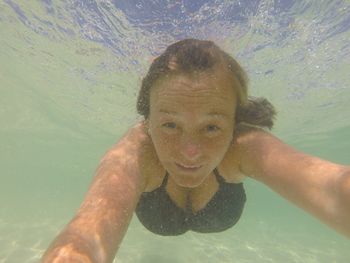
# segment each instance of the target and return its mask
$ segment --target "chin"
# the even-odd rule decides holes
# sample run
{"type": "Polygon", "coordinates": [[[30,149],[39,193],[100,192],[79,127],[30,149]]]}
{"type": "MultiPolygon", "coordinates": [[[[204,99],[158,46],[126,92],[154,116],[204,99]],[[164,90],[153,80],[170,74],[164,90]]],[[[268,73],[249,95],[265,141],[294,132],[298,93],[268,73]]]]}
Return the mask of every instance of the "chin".
{"type": "Polygon", "coordinates": [[[172,177],[173,181],[178,185],[185,188],[195,188],[202,184],[205,178],[205,176],[199,177],[190,176],[186,175],[176,175],[172,177]]]}

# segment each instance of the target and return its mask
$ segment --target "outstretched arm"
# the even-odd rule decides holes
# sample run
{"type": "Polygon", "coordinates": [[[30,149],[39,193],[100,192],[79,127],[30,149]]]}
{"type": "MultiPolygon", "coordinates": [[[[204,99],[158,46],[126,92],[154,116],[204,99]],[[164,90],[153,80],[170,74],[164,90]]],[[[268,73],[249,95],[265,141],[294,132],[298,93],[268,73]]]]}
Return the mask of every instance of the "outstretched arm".
{"type": "Polygon", "coordinates": [[[143,138],[142,129],[139,125],[130,130],[125,137],[104,156],[96,172],[96,175],[84,200],[76,215],[72,220],[52,243],[42,258],[42,262],[48,263],[73,262],[112,262],[116,252],[120,244],[130,222],[140,194],[144,186],[144,180],[141,175],[140,166],[140,158],[143,138]]]}
{"type": "Polygon", "coordinates": [[[243,173],[265,184],[285,198],[312,214],[344,235],[350,237],[350,166],[339,165],[298,151],[287,145],[269,133],[258,129],[251,129],[248,131],[241,132],[234,145],[240,157],[240,168],[243,173]]]}

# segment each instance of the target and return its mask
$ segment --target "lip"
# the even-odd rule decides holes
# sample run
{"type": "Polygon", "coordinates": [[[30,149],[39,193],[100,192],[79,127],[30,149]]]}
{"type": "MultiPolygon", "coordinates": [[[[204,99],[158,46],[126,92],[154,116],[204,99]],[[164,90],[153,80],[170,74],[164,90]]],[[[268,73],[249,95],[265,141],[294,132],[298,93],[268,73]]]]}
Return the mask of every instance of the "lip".
{"type": "Polygon", "coordinates": [[[175,163],[178,168],[183,171],[193,172],[196,171],[202,167],[202,165],[186,165],[178,163],[175,163]]]}

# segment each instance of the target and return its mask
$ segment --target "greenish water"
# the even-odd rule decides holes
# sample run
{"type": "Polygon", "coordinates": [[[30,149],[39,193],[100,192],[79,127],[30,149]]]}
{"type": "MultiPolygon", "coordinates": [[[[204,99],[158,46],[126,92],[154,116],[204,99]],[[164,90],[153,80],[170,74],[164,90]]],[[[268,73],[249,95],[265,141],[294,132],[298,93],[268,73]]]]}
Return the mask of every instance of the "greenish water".
{"type": "MultiPolygon", "coordinates": [[[[148,36],[128,24],[122,29],[130,33],[125,42],[134,44],[129,53],[135,53],[139,65],[135,66],[125,57],[118,55],[112,48],[76,35],[71,37],[48,30],[48,34],[38,34],[16,16],[7,1],[0,1],[0,192],[0,262],[37,262],[49,243],[75,213],[90,183],[99,160],[106,150],[139,118],[135,112],[135,101],[141,77],[152,58],[152,54],[143,47],[152,42],[156,50],[171,42],[174,38],[152,34],[148,36]],[[139,49],[134,49],[138,41],[143,42],[139,49]]],[[[264,48],[255,51],[254,46],[265,44],[270,37],[247,30],[236,43],[232,38],[221,40],[208,33],[208,37],[219,41],[227,50],[240,54],[240,59],[249,73],[252,94],[266,96],[275,104],[279,112],[276,127],[273,132],[286,142],[301,150],[339,163],[350,164],[350,100],[349,29],[324,41],[307,47],[323,29],[321,20],[314,22],[315,9],[299,14],[293,25],[296,36],[281,46],[268,45],[264,48]],[[266,74],[266,70],[273,70],[273,74],[266,74]]],[[[215,234],[199,234],[190,232],[178,237],[159,237],[149,232],[134,218],[115,260],[119,263],[196,262],[225,262],[246,263],[250,262],[323,263],[347,263],[350,259],[350,241],[286,201],[262,185],[248,179],[245,183],[248,199],[245,211],[239,223],[230,230],[215,234]]],[[[26,14],[42,15],[54,23],[64,23],[46,15],[39,1],[30,3],[17,1],[26,14]]],[[[264,27],[258,15],[253,23],[257,29],[264,27]]],[[[350,10],[345,2],[336,10],[350,10]]],[[[77,31],[73,22],[68,20],[65,24],[77,31]]],[[[342,17],[340,12],[334,21],[342,17]]]]}

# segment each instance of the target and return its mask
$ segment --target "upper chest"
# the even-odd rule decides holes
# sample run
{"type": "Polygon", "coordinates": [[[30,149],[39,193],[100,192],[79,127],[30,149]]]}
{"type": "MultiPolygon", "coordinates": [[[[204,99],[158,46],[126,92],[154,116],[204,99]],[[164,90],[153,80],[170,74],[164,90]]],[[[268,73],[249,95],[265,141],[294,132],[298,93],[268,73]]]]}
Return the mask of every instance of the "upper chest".
{"type": "MultiPolygon", "coordinates": [[[[192,212],[195,213],[204,208],[213,197],[219,190],[220,185],[213,171],[211,172],[197,188],[184,188],[176,184],[172,179],[171,173],[169,174],[164,187],[171,200],[179,207],[185,209],[190,206],[192,208],[192,212]]],[[[239,171],[238,167],[233,160],[224,160],[218,165],[217,170],[222,178],[227,183],[238,183],[242,181],[244,177],[239,171]]],[[[150,192],[162,186],[164,183],[166,172],[164,168],[158,163],[148,172],[153,172],[148,177],[145,192],[150,192]]]]}

